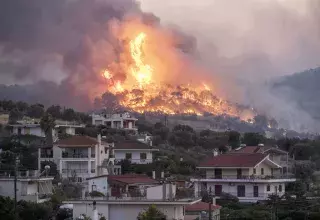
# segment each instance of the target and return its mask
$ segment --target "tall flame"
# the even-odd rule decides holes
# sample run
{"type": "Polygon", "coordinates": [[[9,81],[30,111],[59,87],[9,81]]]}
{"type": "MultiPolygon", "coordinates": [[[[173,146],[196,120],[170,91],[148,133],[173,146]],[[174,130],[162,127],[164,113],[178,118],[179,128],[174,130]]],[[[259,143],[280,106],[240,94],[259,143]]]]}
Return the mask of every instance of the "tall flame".
{"type": "MultiPolygon", "coordinates": [[[[211,113],[215,115],[227,114],[233,116],[241,116],[241,109],[232,104],[213,95],[212,89],[208,84],[203,82],[198,85],[190,84],[185,85],[177,84],[177,82],[169,83],[164,84],[157,79],[161,78],[165,78],[170,75],[171,68],[173,69],[176,67],[163,68],[162,59],[171,59],[161,56],[160,62],[154,62],[155,57],[154,54],[149,54],[155,51],[148,48],[156,45],[149,42],[146,32],[140,32],[135,37],[130,40],[128,50],[126,51],[125,60],[117,67],[126,73],[126,79],[118,80],[115,74],[109,69],[103,70],[103,76],[108,82],[109,87],[108,91],[118,96],[121,105],[131,110],[142,113],[145,112],[159,112],[167,114],[175,114],[180,113],[201,115],[205,112],[211,113]]],[[[154,42],[158,42],[156,39],[154,42]]]]}
{"type": "Polygon", "coordinates": [[[150,65],[144,63],[143,60],[143,45],[145,41],[146,37],[146,34],[142,32],[135,39],[130,42],[130,50],[131,56],[134,61],[134,63],[131,67],[131,72],[134,77],[141,87],[143,86],[151,83],[152,73],[152,69],[150,65]]]}

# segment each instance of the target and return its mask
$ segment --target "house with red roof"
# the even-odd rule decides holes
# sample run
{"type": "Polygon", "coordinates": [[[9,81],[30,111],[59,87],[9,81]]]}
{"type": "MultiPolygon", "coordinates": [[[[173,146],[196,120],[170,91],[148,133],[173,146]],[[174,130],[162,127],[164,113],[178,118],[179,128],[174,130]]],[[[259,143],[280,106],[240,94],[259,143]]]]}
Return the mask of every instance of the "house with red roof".
{"type": "Polygon", "coordinates": [[[271,159],[269,154],[265,153],[251,152],[245,152],[243,153],[230,153],[214,156],[205,161],[198,166],[199,169],[204,171],[205,175],[199,178],[193,179],[195,194],[199,194],[203,191],[212,191],[217,198],[224,192],[238,197],[240,201],[254,202],[267,199],[269,195],[274,194],[283,195],[285,192],[285,184],[296,180],[288,174],[282,174],[282,166],[271,159]]]}
{"type": "Polygon", "coordinates": [[[138,164],[145,164],[152,163],[153,161],[153,152],[159,151],[159,149],[157,149],[146,143],[136,140],[123,140],[125,141],[121,141],[114,143],[113,142],[115,159],[117,161],[126,160],[130,160],[132,164],[133,163],[138,164]]]}
{"type": "Polygon", "coordinates": [[[82,182],[86,180],[86,178],[92,177],[103,174],[121,174],[121,165],[114,165],[114,154],[112,145],[101,140],[101,136],[99,134],[98,137],[94,138],[87,136],[72,136],[68,138],[59,140],[54,143],[52,148],[44,148],[39,149],[39,159],[38,166],[41,167],[41,162],[46,161],[52,161],[57,164],[57,168],[62,178],[67,178],[74,182],[82,182]]]}
{"type": "Polygon", "coordinates": [[[212,219],[216,220],[220,220],[220,212],[221,206],[215,204],[215,199],[213,203],[214,204],[210,204],[205,202],[200,201],[196,203],[189,205],[185,207],[185,219],[183,220],[196,220],[194,219],[203,220],[208,220],[209,218],[209,214],[210,210],[211,212],[212,219]]]}

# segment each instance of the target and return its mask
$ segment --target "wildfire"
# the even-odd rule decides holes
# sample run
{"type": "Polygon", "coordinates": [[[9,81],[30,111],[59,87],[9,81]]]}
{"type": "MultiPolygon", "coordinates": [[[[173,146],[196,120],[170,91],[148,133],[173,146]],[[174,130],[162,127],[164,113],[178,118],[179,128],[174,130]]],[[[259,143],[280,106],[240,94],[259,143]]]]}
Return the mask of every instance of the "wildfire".
{"type": "MultiPolygon", "coordinates": [[[[117,73],[110,69],[104,69],[102,76],[108,83],[108,91],[116,95],[121,105],[133,111],[141,113],[146,112],[159,112],[167,114],[175,114],[180,113],[202,115],[206,112],[216,115],[226,114],[232,116],[237,116],[241,117],[241,109],[232,104],[213,95],[212,89],[207,83],[189,84],[182,84],[179,82],[170,82],[172,78],[171,71],[175,71],[176,66],[171,66],[175,61],[175,57],[165,54],[169,57],[155,56],[154,51],[161,49],[161,45],[155,45],[162,42],[157,39],[150,43],[148,32],[143,31],[130,36],[131,40],[128,43],[127,51],[124,52],[123,59],[117,67],[127,74],[125,80],[118,80],[116,77],[117,73]],[[169,82],[161,82],[159,78],[169,82]]],[[[184,65],[178,65],[180,72],[184,73],[183,69],[184,65]]],[[[181,79],[185,78],[182,74],[181,79]]]]}

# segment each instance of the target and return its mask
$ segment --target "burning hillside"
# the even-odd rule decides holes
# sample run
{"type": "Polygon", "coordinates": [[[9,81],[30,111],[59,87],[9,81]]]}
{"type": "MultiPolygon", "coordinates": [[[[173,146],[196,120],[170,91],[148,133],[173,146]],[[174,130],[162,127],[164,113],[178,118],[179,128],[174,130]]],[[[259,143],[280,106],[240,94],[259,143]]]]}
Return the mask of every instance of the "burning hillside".
{"type": "Polygon", "coordinates": [[[178,43],[179,39],[170,32],[162,29],[144,25],[137,20],[131,21],[117,26],[116,34],[121,46],[122,50],[117,60],[111,63],[104,69],[100,71],[100,78],[105,84],[105,88],[101,88],[103,92],[107,91],[113,94],[117,97],[119,104],[127,109],[140,113],[147,112],[157,112],[167,114],[194,114],[201,115],[206,112],[216,115],[220,115],[224,114],[232,116],[238,116],[245,120],[252,118],[254,114],[251,110],[245,109],[233,104],[214,95],[214,88],[210,82],[210,78],[206,77],[205,71],[188,61],[189,58],[175,47],[178,43]]]}

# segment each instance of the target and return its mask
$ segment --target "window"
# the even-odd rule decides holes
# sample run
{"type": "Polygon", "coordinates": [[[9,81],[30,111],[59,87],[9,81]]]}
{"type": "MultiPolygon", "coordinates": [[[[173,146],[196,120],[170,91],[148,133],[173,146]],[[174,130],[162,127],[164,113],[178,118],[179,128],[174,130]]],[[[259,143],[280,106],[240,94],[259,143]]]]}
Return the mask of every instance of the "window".
{"type": "Polygon", "coordinates": [[[78,177],[77,180],[77,182],[81,183],[82,182],[82,178],[80,177],[78,177]]]}
{"type": "Polygon", "coordinates": [[[278,190],[279,188],[279,192],[282,192],[282,185],[280,183],[278,190]]]}
{"type": "Polygon", "coordinates": [[[237,196],[240,197],[245,197],[245,185],[238,185],[237,188],[237,196]]]}
{"type": "Polygon", "coordinates": [[[256,170],[257,169],[253,168],[253,174],[256,174],[256,170]]]}
{"type": "Polygon", "coordinates": [[[96,185],[92,185],[92,191],[97,191],[97,186],[96,185]]]}
{"type": "Polygon", "coordinates": [[[143,160],[147,159],[147,157],[146,153],[140,153],[140,159],[143,160]]]}
{"type": "Polygon", "coordinates": [[[125,159],[130,160],[132,159],[132,154],[130,153],[126,153],[125,155],[125,159]]]}
{"type": "Polygon", "coordinates": [[[269,193],[270,189],[270,185],[267,185],[267,190],[269,193]]]}
{"type": "Polygon", "coordinates": [[[261,175],[264,175],[264,168],[261,168],[261,175]]]}

